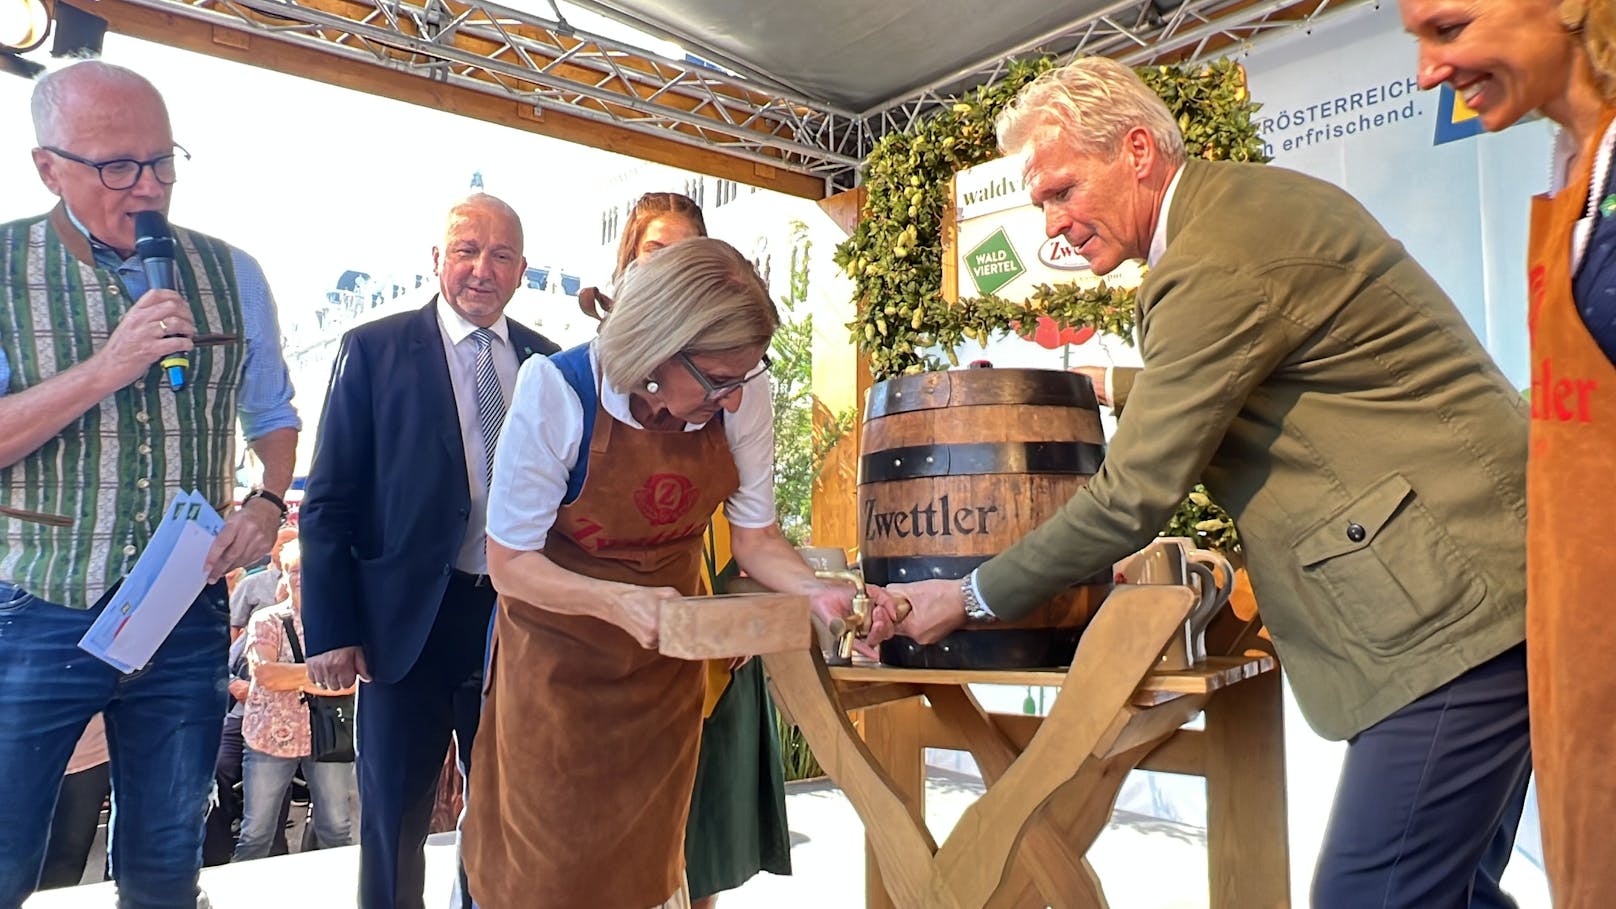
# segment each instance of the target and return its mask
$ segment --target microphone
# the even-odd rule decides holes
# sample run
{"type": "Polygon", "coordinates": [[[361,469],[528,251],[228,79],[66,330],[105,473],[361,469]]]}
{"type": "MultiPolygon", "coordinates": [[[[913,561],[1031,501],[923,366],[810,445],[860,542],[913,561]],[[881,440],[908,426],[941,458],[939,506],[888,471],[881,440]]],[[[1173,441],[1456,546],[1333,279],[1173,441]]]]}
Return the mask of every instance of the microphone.
{"type": "MultiPolygon", "coordinates": [[[[156,211],[135,212],[136,254],[141,259],[150,289],[178,290],[175,268],[175,245],[170,227],[163,213],[156,211]]],[[[187,351],[179,351],[165,356],[160,360],[160,365],[166,374],[170,387],[178,394],[187,384],[190,361],[187,351]]]]}

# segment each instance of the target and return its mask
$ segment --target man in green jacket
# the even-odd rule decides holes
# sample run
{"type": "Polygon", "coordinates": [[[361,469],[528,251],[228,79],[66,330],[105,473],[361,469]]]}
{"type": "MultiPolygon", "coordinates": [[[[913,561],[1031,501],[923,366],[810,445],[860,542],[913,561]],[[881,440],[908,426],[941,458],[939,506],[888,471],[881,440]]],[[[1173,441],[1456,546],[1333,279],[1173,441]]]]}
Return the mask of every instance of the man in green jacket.
{"type": "Polygon", "coordinates": [[[1196,480],[1203,482],[1238,523],[1257,600],[1304,715],[1321,735],[1350,742],[1312,893],[1315,907],[1514,905],[1496,884],[1511,848],[1530,767],[1524,650],[1526,408],[1439,287],[1355,200],[1331,184],[1274,167],[1186,159],[1179,128],[1163,103],[1125,65],[1088,57],[1030,83],[997,123],[1006,153],[1028,152],[1025,174],[1050,236],[1063,235],[1103,276],[1128,259],[1145,258],[1151,268],[1138,293],[1142,370],[1131,378],[1126,407],[1102,469],[1051,520],[962,580],[892,586],[916,605],[898,633],[933,642],[970,619],[1013,618],[1147,544],[1196,480]]]}

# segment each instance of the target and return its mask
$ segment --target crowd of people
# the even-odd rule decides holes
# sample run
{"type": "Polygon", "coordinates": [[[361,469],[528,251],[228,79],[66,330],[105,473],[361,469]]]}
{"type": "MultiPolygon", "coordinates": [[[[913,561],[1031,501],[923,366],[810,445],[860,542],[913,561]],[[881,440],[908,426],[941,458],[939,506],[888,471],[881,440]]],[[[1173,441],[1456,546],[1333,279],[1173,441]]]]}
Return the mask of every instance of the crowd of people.
{"type": "MultiPolygon", "coordinates": [[[[295,541],[280,533],[299,429],[267,281],[252,257],[213,237],[175,227],[178,288],[150,287],[135,247],[134,213],[168,209],[178,149],[158,90],[128,69],[84,61],[43,76],[32,98],[37,173],[61,203],[49,213],[0,225],[0,602],[0,907],[84,864],[84,806],[114,800],[108,867],[123,907],[195,907],[205,851],[252,859],[272,852],[294,773],[308,782],[319,844],[359,843],[358,905],[423,906],[424,842],[450,747],[466,786],[456,905],[673,909],[709,901],[761,869],[790,870],[771,714],[756,660],[707,667],[658,654],[660,604],[713,589],[701,548],[710,521],[726,521],[734,563],[762,585],[802,595],[826,622],[851,610],[852,587],[818,580],[781,536],[774,508],[768,350],[780,318],[752,264],[706,230],[698,207],[675,194],[648,194],[624,235],[608,312],[594,341],[567,351],[504,315],[526,266],[521,218],[505,201],[478,193],[453,205],[433,256],[439,290],[423,308],[349,330],[332,370],[295,541]],[[259,485],[232,509],[204,565],[209,582],[146,666],[126,675],[76,647],[148,541],[169,495],[193,487],[228,505],[235,423],[265,468],[259,485]],[[308,705],[358,691],[354,762],[312,760],[308,705]],[[241,818],[207,822],[211,794],[240,778],[241,818]],[[171,393],[156,363],[177,351],[190,356],[188,387],[171,393]],[[270,567],[238,579],[232,604],[225,578],[276,550],[270,567]]],[[[1361,206],[1334,185],[1278,168],[1188,159],[1177,120],[1127,66],[1090,57],[1050,71],[1023,89],[996,125],[1004,151],[1024,154],[1031,201],[1101,276],[1132,258],[1151,266],[1139,291],[1141,370],[1099,378],[1121,415],[1104,467],[1052,520],[963,578],[875,588],[870,645],[898,632],[930,643],[966,623],[1010,619],[1142,547],[1198,479],[1238,521],[1262,614],[1308,722],[1348,749],[1311,896],[1316,907],[1513,905],[1499,884],[1535,760],[1551,884],[1558,904],[1594,908],[1616,897],[1616,877],[1603,867],[1616,788],[1602,780],[1616,673],[1594,671],[1612,635],[1594,588],[1612,567],[1610,549],[1581,532],[1583,502],[1615,480],[1616,218],[1611,2],[1401,0],[1425,87],[1449,83],[1494,131],[1537,111],[1564,127],[1552,194],[1535,202],[1528,302],[1535,366],[1552,358],[1559,383],[1521,400],[1434,280],[1361,206]]]]}

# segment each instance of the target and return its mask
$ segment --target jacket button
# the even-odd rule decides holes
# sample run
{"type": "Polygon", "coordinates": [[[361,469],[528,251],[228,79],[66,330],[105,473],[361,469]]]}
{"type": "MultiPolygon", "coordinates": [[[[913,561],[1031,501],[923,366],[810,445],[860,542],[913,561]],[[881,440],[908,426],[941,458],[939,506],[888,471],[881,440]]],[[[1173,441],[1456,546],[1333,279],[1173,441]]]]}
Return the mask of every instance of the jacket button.
{"type": "Polygon", "coordinates": [[[1367,534],[1365,529],[1361,524],[1354,522],[1349,522],[1346,529],[1346,536],[1352,542],[1356,543],[1361,542],[1366,538],[1367,534]]]}

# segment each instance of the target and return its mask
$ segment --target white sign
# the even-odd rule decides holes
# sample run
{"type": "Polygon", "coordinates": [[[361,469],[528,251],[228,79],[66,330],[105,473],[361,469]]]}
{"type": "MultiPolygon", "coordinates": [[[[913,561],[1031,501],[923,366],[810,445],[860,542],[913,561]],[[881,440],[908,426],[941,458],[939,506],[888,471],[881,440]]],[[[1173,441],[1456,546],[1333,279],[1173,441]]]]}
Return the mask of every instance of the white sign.
{"type": "Polygon", "coordinates": [[[1050,268],[1063,271],[1089,271],[1089,262],[1061,236],[1056,236],[1045,241],[1038,249],[1038,261],[1050,268]]]}
{"type": "Polygon", "coordinates": [[[993,214],[1029,204],[1026,187],[1022,174],[1024,155],[996,159],[956,173],[954,182],[956,219],[961,222],[979,217],[993,214]]]}

